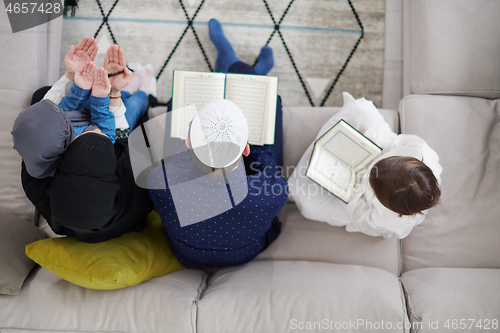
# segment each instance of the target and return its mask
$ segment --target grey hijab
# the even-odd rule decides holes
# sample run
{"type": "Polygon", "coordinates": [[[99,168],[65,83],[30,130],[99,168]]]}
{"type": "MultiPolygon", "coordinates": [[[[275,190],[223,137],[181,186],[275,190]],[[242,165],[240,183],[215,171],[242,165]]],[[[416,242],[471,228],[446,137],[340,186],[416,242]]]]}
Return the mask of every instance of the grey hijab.
{"type": "Polygon", "coordinates": [[[14,144],[14,148],[21,156],[24,161],[27,170],[30,175],[35,178],[43,178],[53,176],[63,154],[71,143],[75,135],[74,129],[64,112],[56,104],[49,100],[45,99],[33,105],[20,113],[14,123],[12,133],[14,144]]]}

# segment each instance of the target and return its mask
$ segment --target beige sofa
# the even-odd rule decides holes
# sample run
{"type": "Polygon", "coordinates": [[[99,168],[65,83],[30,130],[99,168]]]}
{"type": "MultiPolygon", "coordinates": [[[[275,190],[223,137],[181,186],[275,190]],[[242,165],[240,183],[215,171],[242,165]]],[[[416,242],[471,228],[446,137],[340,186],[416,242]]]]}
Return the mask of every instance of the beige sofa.
{"type": "MultiPolygon", "coordinates": [[[[0,295],[0,332],[239,332],[496,332],[500,314],[500,105],[500,19],[500,2],[483,0],[407,0],[404,9],[405,96],[398,110],[381,110],[394,130],[422,136],[439,154],[443,168],[442,204],[430,211],[424,222],[402,241],[367,236],[306,219],[300,214],[293,202],[289,202],[281,214],[283,226],[280,237],[253,262],[242,266],[221,269],[211,274],[203,270],[185,269],[128,288],[111,291],[99,291],[82,288],[65,281],[43,268],[35,267],[16,296],[0,295]]],[[[19,159],[12,147],[10,132],[16,114],[28,105],[31,92],[54,79],[45,75],[48,46],[60,32],[42,27],[12,35],[2,16],[0,20],[2,46],[1,63],[13,65],[4,69],[0,89],[2,121],[0,125],[1,167],[0,212],[30,219],[32,208],[23,196],[19,178],[19,159]]],[[[339,108],[316,108],[284,107],[285,172],[292,169],[321,126],[339,108]]]]}
{"type": "Polygon", "coordinates": [[[404,97],[399,108],[402,132],[416,134],[424,138],[438,153],[443,167],[442,180],[442,205],[430,211],[424,222],[402,241],[403,269],[402,279],[411,321],[421,321],[424,327],[419,332],[437,332],[433,327],[438,326],[440,332],[473,332],[500,331],[500,326],[493,327],[493,321],[498,322],[500,315],[500,103],[500,22],[498,18],[500,3],[496,1],[405,1],[404,14],[404,97]]]}

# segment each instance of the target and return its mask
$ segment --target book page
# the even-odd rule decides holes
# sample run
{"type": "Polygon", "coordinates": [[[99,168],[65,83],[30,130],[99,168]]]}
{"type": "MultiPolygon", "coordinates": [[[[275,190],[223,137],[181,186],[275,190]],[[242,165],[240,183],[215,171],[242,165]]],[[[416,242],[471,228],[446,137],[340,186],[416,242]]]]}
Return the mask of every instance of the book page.
{"type": "Polygon", "coordinates": [[[175,70],[173,75],[172,109],[173,113],[172,118],[172,125],[171,129],[172,137],[178,137],[182,139],[186,139],[189,123],[193,118],[198,110],[209,102],[218,99],[224,98],[225,74],[221,73],[201,72],[181,71],[175,70]]]}
{"type": "Polygon", "coordinates": [[[193,105],[188,105],[188,106],[175,109],[171,112],[172,116],[171,129],[171,133],[170,137],[175,138],[179,138],[185,140],[187,137],[190,122],[194,118],[197,113],[197,108],[193,105]]]}
{"type": "Polygon", "coordinates": [[[185,105],[183,106],[195,105],[198,110],[205,105],[210,102],[216,99],[220,99],[224,97],[224,80],[220,78],[212,77],[186,77],[184,82],[185,100],[185,105]]]}
{"type": "Polygon", "coordinates": [[[374,144],[342,120],[321,138],[318,140],[318,144],[324,149],[337,159],[356,172],[368,164],[381,153],[381,149],[374,144]]]}
{"type": "Polygon", "coordinates": [[[274,136],[276,112],[277,92],[277,78],[270,76],[235,74],[227,74],[225,98],[233,102],[238,105],[246,117],[249,127],[249,143],[258,145],[274,143],[274,136]]]}
{"type": "Polygon", "coordinates": [[[240,80],[228,79],[226,85],[226,98],[239,106],[247,120],[249,128],[249,142],[262,142],[263,136],[266,92],[267,93],[267,82],[255,82],[240,80]]]}
{"type": "Polygon", "coordinates": [[[313,153],[306,175],[310,178],[341,199],[346,202],[349,200],[356,179],[353,171],[337,160],[330,154],[319,146],[316,146],[313,153]]]}

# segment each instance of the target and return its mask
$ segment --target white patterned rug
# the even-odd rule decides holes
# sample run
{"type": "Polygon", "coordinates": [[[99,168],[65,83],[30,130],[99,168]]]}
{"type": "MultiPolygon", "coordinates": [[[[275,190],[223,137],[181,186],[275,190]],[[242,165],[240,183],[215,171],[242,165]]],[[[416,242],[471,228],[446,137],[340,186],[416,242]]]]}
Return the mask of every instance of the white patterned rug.
{"type": "Polygon", "coordinates": [[[221,22],[225,34],[241,60],[253,65],[263,45],[267,43],[274,51],[275,66],[269,75],[279,76],[279,91],[285,106],[304,106],[311,105],[342,106],[341,91],[349,91],[355,98],[364,97],[371,100],[380,108],[382,97],[383,57],[384,49],[384,0],[144,0],[85,0],[78,3],[74,17],[64,16],[61,61],[61,74],[64,66],[62,59],[72,43],[76,45],[83,36],[96,36],[99,42],[100,50],[96,60],[97,65],[102,65],[105,51],[114,41],[124,50],[128,63],[152,64],[158,77],[158,99],[165,103],[171,96],[172,71],[176,69],[210,71],[216,57],[216,51],[208,36],[208,21],[215,17],[221,22]],[[109,17],[104,23],[103,17],[109,17]]]}

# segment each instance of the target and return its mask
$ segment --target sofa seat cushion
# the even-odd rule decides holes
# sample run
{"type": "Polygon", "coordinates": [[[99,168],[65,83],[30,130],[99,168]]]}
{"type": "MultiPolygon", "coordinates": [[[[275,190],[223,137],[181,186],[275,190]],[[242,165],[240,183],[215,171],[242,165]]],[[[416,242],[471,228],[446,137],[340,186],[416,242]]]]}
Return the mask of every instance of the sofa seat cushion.
{"type": "MultiPolygon", "coordinates": [[[[0,199],[0,212],[19,216],[27,220],[31,220],[33,213],[33,206],[26,196],[22,187],[21,180],[21,158],[15,149],[13,149],[13,141],[11,133],[14,122],[20,112],[29,106],[32,93],[10,90],[0,89],[0,112],[2,115],[2,120],[0,123],[0,199]]],[[[2,52],[6,54],[11,52],[2,52]]]]}
{"type": "Polygon", "coordinates": [[[129,288],[105,291],[88,289],[69,283],[43,268],[36,268],[28,278],[18,296],[0,296],[0,331],[29,331],[44,332],[48,331],[69,332],[125,332],[129,333],[162,332],[191,333],[195,331],[194,305],[206,285],[207,273],[200,270],[186,269],[174,272],[129,288]]]}
{"type": "Polygon", "coordinates": [[[402,290],[397,277],[381,269],[361,266],[299,261],[258,261],[237,267],[222,269],[211,276],[207,287],[198,303],[198,333],[275,332],[362,332],[387,331],[377,327],[383,321],[387,328],[388,322],[394,330],[398,324],[402,327],[409,322],[406,315],[402,290]]]}
{"type": "Polygon", "coordinates": [[[488,0],[405,0],[404,7],[405,14],[404,41],[404,60],[405,94],[429,93],[434,94],[472,96],[490,98],[500,98],[500,62],[498,58],[500,51],[500,21],[497,16],[500,11],[500,2],[488,0]]]}
{"type": "Polygon", "coordinates": [[[282,229],[279,237],[264,251],[255,260],[294,260],[315,261],[332,263],[362,265],[380,268],[386,270],[394,275],[398,275],[398,241],[396,237],[385,239],[381,237],[373,237],[360,233],[348,233],[344,227],[337,227],[321,222],[306,219],[299,211],[295,203],[289,202],[279,216],[282,223],[282,229]]]}
{"type": "Polygon", "coordinates": [[[427,267],[500,268],[500,243],[497,238],[500,232],[500,101],[468,97],[418,95],[410,95],[403,99],[400,106],[402,132],[421,136],[437,153],[443,168],[441,204],[429,210],[426,218],[422,224],[413,229],[409,236],[403,240],[404,267],[405,271],[427,267]]]}
{"type": "Polygon", "coordinates": [[[14,121],[20,112],[29,107],[32,95],[37,89],[48,84],[53,84],[59,75],[61,34],[62,30],[62,16],[48,23],[16,33],[12,33],[7,12],[3,10],[0,13],[0,37],[2,48],[0,55],[0,62],[2,66],[0,85],[0,112],[1,116],[0,129],[0,212],[19,216],[25,219],[31,219],[33,211],[32,206],[24,193],[21,184],[21,159],[19,155],[13,148],[13,142],[11,133],[14,121]]]}
{"type": "Polygon", "coordinates": [[[412,331],[421,333],[430,332],[498,332],[500,328],[499,318],[500,310],[500,269],[448,268],[424,268],[407,272],[402,276],[408,304],[408,310],[412,324],[412,331]]]}

